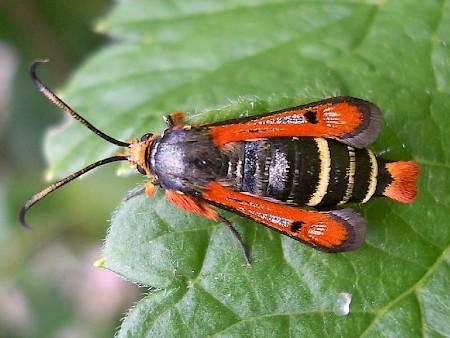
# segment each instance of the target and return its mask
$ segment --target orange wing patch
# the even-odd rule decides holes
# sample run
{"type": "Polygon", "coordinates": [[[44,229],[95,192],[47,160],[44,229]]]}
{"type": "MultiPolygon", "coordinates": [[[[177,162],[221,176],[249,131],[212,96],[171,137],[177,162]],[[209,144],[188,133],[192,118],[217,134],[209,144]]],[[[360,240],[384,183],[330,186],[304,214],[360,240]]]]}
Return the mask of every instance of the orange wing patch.
{"type": "Polygon", "coordinates": [[[211,124],[209,128],[215,146],[221,146],[230,142],[278,137],[317,137],[334,138],[348,145],[358,148],[366,147],[377,138],[381,129],[381,114],[379,108],[371,102],[353,97],[333,97],[308,104],[261,115],[211,124]]]}
{"type": "Polygon", "coordinates": [[[221,146],[230,142],[261,138],[284,137],[299,137],[303,136],[318,137],[338,137],[344,134],[351,132],[360,126],[362,122],[362,115],[357,106],[351,105],[345,101],[338,103],[328,103],[297,110],[290,110],[279,113],[272,114],[243,123],[213,126],[209,127],[215,146],[221,146]]]}

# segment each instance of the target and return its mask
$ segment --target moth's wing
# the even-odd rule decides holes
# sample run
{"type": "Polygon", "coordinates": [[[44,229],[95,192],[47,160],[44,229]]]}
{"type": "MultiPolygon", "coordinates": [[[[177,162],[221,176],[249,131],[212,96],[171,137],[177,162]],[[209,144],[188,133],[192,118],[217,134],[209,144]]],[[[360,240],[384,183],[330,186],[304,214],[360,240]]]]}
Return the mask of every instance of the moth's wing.
{"type": "Polygon", "coordinates": [[[362,217],[351,209],[343,209],[323,212],[304,210],[258,198],[248,194],[233,191],[217,183],[213,182],[207,185],[207,189],[201,193],[202,198],[208,202],[221,208],[246,217],[304,243],[317,250],[330,253],[350,251],[359,248],[364,241],[366,233],[366,222],[362,217]]]}
{"type": "Polygon", "coordinates": [[[270,113],[225,121],[208,125],[214,144],[220,146],[231,142],[264,138],[283,137],[318,137],[333,138],[353,147],[360,148],[367,146],[377,138],[381,129],[381,116],[379,108],[371,102],[357,98],[349,97],[334,97],[319,101],[270,113]]]}

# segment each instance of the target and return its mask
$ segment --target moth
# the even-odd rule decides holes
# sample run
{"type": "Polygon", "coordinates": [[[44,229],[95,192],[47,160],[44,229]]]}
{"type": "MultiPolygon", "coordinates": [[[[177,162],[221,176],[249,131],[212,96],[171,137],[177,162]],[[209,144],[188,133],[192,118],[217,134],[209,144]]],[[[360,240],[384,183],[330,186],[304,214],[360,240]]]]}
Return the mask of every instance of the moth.
{"type": "Polygon", "coordinates": [[[246,262],[250,264],[249,256],[240,235],[229,221],[219,214],[218,208],[243,216],[301,242],[319,251],[330,253],[346,252],[361,247],[366,235],[366,221],[357,213],[344,205],[350,202],[365,203],[373,197],[382,196],[404,203],[411,203],[417,195],[416,178],[420,170],[413,161],[389,161],[376,157],[372,151],[365,148],[377,138],[381,129],[381,113],[377,105],[362,99],[346,96],[327,98],[319,101],[264,114],[200,125],[184,124],[182,112],[163,117],[168,127],[161,133],[144,135],[139,139],[128,142],[116,140],[96,128],[73,110],[41,82],[36,75],[36,67],[46,61],[38,60],[31,66],[30,73],[33,83],[44,96],[100,137],[111,143],[125,148],[123,153],[96,162],[49,186],[29,199],[21,209],[19,217],[21,224],[26,226],[25,215],[29,208],[50,193],[83,174],[99,166],[116,161],[128,161],[136,166],[138,172],[149,178],[141,192],[151,197],[157,186],[173,204],[188,212],[198,214],[227,226],[238,240],[246,262]]]}

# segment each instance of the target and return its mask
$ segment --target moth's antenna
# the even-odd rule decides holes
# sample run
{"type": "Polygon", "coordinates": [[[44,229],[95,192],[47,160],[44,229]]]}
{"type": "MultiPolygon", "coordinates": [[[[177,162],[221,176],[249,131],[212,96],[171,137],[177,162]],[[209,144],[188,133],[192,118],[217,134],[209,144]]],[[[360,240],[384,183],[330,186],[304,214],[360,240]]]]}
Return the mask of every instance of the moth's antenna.
{"type": "Polygon", "coordinates": [[[52,192],[63,186],[76,178],[89,171],[95,168],[111,162],[117,161],[128,160],[128,156],[113,156],[96,162],[91,164],[80,170],[72,174],[49,186],[33,196],[27,200],[21,209],[19,215],[19,220],[22,226],[26,228],[31,228],[25,221],[25,215],[28,210],[36,203],[41,200],[52,192]]]}
{"type": "Polygon", "coordinates": [[[36,68],[40,65],[49,61],[45,59],[40,59],[42,60],[37,60],[31,65],[29,73],[32,81],[36,88],[48,99],[55,105],[69,114],[97,135],[102,138],[113,144],[123,147],[128,147],[130,144],[113,138],[99,130],[72,109],[64,102],[58,97],[47,87],[40,81],[36,74],[36,68]]]}
{"type": "MultiPolygon", "coordinates": [[[[57,96],[46,86],[40,81],[36,74],[36,68],[41,64],[48,62],[48,60],[36,60],[31,66],[29,71],[31,79],[36,88],[48,99],[58,107],[69,114],[98,136],[113,144],[123,147],[129,147],[130,143],[123,142],[113,138],[99,130],[72,109],[57,96]]],[[[49,186],[33,196],[24,204],[19,213],[19,221],[23,227],[30,228],[25,221],[25,216],[28,210],[36,203],[41,200],[49,194],[54,191],[87,172],[95,168],[111,162],[129,160],[128,156],[122,155],[118,155],[112,157],[106,158],[91,164],[80,170],[72,174],[49,186]]]]}

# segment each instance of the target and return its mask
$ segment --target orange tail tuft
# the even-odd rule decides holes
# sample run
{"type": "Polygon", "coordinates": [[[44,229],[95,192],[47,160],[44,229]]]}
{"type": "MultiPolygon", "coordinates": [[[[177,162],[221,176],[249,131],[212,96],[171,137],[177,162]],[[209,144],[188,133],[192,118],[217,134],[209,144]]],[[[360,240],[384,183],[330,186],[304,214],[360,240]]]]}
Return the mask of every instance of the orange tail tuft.
{"type": "Polygon", "coordinates": [[[406,162],[402,161],[387,163],[386,166],[387,171],[389,172],[393,180],[386,188],[383,193],[383,195],[400,202],[405,203],[411,203],[415,198],[417,194],[417,190],[416,179],[419,173],[419,169],[418,165],[414,162],[410,161],[406,162]]]}

